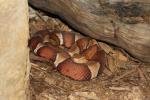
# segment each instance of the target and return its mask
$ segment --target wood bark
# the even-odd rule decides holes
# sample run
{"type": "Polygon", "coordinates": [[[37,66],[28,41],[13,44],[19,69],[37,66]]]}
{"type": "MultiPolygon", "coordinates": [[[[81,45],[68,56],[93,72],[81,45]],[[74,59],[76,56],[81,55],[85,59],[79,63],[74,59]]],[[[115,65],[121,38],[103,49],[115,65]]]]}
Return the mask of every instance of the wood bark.
{"type": "Polygon", "coordinates": [[[0,10],[1,8],[0,15],[0,100],[29,100],[28,96],[27,95],[28,91],[29,68],[30,70],[29,59],[29,51],[27,47],[28,41],[29,32],[28,31],[28,4],[27,0],[0,0],[0,10]]]}
{"type": "MultiPolygon", "coordinates": [[[[64,0],[29,0],[29,2],[32,6],[57,15],[62,19],[64,20],[75,29],[84,34],[99,40],[107,42],[113,44],[122,48],[132,55],[134,57],[142,61],[146,62],[150,62],[150,27],[149,23],[141,23],[136,20],[136,21],[132,23],[132,21],[128,23],[122,21],[122,19],[125,20],[123,19],[127,17],[131,18],[133,17],[138,18],[144,16],[149,17],[150,5],[149,7],[148,1],[144,2],[131,2],[131,6],[127,6],[126,7],[126,2],[124,3],[125,0],[120,0],[123,3],[121,3],[116,0],[64,0]],[[109,7],[106,7],[102,5],[109,5],[109,7]],[[117,14],[112,14],[115,12],[117,14]],[[111,2],[111,4],[108,3],[111,2]]],[[[128,1],[127,4],[130,4],[130,0],[127,0],[125,1],[128,1]]]]}

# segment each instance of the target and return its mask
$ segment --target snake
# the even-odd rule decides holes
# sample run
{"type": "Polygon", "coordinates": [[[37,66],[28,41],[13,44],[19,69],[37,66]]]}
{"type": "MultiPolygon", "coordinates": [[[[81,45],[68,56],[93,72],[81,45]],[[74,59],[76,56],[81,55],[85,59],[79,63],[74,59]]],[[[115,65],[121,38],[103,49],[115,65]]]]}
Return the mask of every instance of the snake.
{"type": "Polygon", "coordinates": [[[34,33],[34,34],[29,40],[29,45],[30,51],[34,53],[35,55],[46,59],[49,61],[53,62],[53,67],[57,69],[57,71],[61,73],[61,74],[74,80],[83,81],[91,80],[91,79],[95,78],[100,74],[101,74],[103,70],[106,65],[106,54],[104,50],[99,46],[97,41],[96,40],[89,37],[83,36],[74,32],[68,31],[59,31],[47,29],[45,30],[40,30],[34,33]]]}

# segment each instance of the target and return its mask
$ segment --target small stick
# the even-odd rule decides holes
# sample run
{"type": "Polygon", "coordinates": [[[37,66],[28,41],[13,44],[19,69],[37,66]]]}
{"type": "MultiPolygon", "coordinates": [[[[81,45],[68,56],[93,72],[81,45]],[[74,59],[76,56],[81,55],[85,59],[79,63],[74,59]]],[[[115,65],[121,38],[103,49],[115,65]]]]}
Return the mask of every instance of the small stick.
{"type": "Polygon", "coordinates": [[[137,68],[138,68],[143,64],[141,63],[140,62],[139,66],[129,71],[128,71],[122,75],[117,77],[112,80],[112,82],[116,81],[126,76],[135,72],[136,70],[137,72],[137,68]]]}
{"type": "Polygon", "coordinates": [[[141,80],[146,80],[146,78],[142,70],[140,70],[142,69],[138,67],[137,69],[141,80]]]}
{"type": "Polygon", "coordinates": [[[43,19],[42,15],[38,12],[36,12],[36,14],[45,24],[46,29],[48,29],[48,23],[43,19]]]}
{"type": "Polygon", "coordinates": [[[39,65],[32,63],[31,64],[33,69],[34,67],[34,69],[44,72],[42,71],[47,72],[45,70],[41,69],[39,65]]]}
{"type": "Polygon", "coordinates": [[[139,75],[142,81],[143,80],[148,80],[149,78],[147,74],[144,70],[142,70],[140,66],[136,69],[138,69],[139,75]]]}
{"type": "Polygon", "coordinates": [[[109,87],[109,89],[113,90],[122,91],[126,91],[124,90],[129,91],[130,91],[130,88],[128,87],[109,87]]]}
{"type": "Polygon", "coordinates": [[[30,62],[31,66],[39,67],[40,66],[34,63],[30,62]]]}
{"type": "Polygon", "coordinates": [[[133,69],[129,71],[128,71],[120,76],[117,77],[112,80],[112,82],[117,81],[120,79],[121,79],[130,74],[134,73],[137,69],[135,69],[137,68],[133,69]]]}

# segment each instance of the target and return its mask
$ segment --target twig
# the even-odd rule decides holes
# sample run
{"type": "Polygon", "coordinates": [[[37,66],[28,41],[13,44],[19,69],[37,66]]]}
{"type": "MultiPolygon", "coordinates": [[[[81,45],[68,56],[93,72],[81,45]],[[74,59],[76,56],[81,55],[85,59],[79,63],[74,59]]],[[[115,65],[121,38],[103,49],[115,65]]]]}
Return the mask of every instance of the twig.
{"type": "Polygon", "coordinates": [[[134,73],[137,69],[135,68],[133,69],[129,71],[128,71],[120,76],[117,77],[112,80],[112,82],[117,81],[120,79],[121,79],[130,74],[134,73]]]}
{"type": "Polygon", "coordinates": [[[31,62],[31,64],[30,62],[31,66],[39,67],[40,66],[36,64],[31,62]]]}
{"type": "Polygon", "coordinates": [[[47,72],[43,69],[41,69],[39,65],[32,63],[31,64],[33,69],[34,69],[44,72],[42,71],[47,72]]]}
{"type": "Polygon", "coordinates": [[[128,87],[110,87],[108,88],[112,90],[123,91],[130,91],[130,88],[128,87]]]}
{"type": "Polygon", "coordinates": [[[146,77],[144,75],[143,70],[142,72],[141,68],[138,67],[137,69],[141,80],[146,80],[146,77]]]}
{"type": "Polygon", "coordinates": [[[143,79],[145,81],[146,80],[147,81],[148,80],[148,76],[146,72],[141,69],[141,67],[140,65],[137,69],[139,73],[139,75],[142,81],[143,79]]]}
{"type": "Polygon", "coordinates": [[[48,23],[43,19],[42,15],[38,12],[36,12],[36,14],[45,24],[46,29],[48,29],[48,23]]]}

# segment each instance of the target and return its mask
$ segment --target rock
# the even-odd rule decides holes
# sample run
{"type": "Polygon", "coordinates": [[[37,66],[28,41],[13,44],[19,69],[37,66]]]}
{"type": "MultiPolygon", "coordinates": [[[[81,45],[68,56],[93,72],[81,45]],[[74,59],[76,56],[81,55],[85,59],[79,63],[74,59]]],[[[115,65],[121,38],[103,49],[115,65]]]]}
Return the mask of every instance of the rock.
{"type": "Polygon", "coordinates": [[[3,100],[29,100],[27,96],[28,92],[27,90],[28,88],[28,82],[30,69],[29,58],[29,50],[27,46],[28,44],[29,32],[28,27],[29,29],[28,22],[28,5],[27,0],[0,0],[0,10],[1,8],[0,15],[0,99],[3,100]]]}

